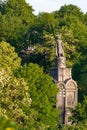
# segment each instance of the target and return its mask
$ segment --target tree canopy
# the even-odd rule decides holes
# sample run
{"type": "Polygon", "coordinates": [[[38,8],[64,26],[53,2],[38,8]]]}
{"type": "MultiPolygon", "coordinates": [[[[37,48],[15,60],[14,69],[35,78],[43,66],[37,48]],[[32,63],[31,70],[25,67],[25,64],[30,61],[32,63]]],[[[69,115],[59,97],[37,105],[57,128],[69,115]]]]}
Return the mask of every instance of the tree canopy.
{"type": "Polygon", "coordinates": [[[17,50],[21,47],[22,47],[23,42],[22,39],[27,30],[31,25],[34,21],[35,16],[34,16],[32,7],[28,4],[27,4],[25,0],[7,0],[3,2],[0,6],[0,25],[3,25],[1,26],[0,27],[0,41],[3,40],[9,42],[10,44],[15,46],[17,50]]]}
{"type": "Polygon", "coordinates": [[[58,115],[58,111],[55,105],[56,103],[55,97],[58,92],[58,90],[56,86],[52,81],[52,78],[48,75],[43,73],[43,69],[39,67],[39,66],[35,64],[31,64],[27,65],[26,64],[22,67],[24,68],[19,68],[18,72],[16,72],[16,74],[19,78],[20,77],[24,78],[27,83],[30,87],[30,95],[32,100],[31,109],[33,109],[34,110],[35,122],[34,126],[32,126],[32,129],[37,127],[38,130],[41,129],[52,129],[56,130],[57,129],[58,121],[57,123],[58,115]]]}
{"type": "Polygon", "coordinates": [[[18,130],[28,130],[26,129],[34,130],[40,129],[47,130],[56,130],[59,122],[58,113],[59,112],[55,107],[55,96],[58,91],[55,85],[52,81],[52,79],[49,75],[49,68],[55,66],[55,39],[56,35],[61,34],[62,43],[64,47],[65,52],[65,56],[67,60],[67,66],[72,68],[72,73],[73,77],[77,82],[79,91],[79,95],[78,97],[80,102],[75,111],[72,117],[75,124],[72,126],[67,127],[67,126],[62,127],[62,129],[70,130],[69,129],[75,130],[79,130],[87,128],[87,123],[86,118],[87,114],[86,110],[87,104],[87,98],[86,100],[87,92],[87,64],[86,66],[87,58],[87,12],[85,15],[80,8],[76,6],[71,4],[62,6],[59,10],[54,11],[51,13],[44,12],[40,13],[36,16],[33,13],[34,10],[30,4],[27,4],[25,0],[7,0],[0,3],[0,63],[0,113],[1,121],[5,121],[10,123],[10,119],[18,124],[18,130]]]}
{"type": "Polygon", "coordinates": [[[58,90],[56,86],[52,81],[52,78],[48,75],[44,73],[42,68],[41,68],[36,64],[28,64],[30,65],[25,64],[24,66],[19,65],[21,64],[20,59],[14,49],[10,44],[5,42],[1,42],[0,45],[1,59],[0,74],[0,116],[6,118],[3,120],[7,120],[7,118],[10,122],[10,119],[17,124],[18,124],[18,130],[28,129],[32,130],[33,129],[39,129],[37,130],[44,129],[42,130],[49,129],[57,129],[58,121],[58,113],[59,113],[56,107],[55,106],[56,102],[55,97],[58,90]]]}
{"type": "Polygon", "coordinates": [[[17,69],[20,65],[21,63],[21,59],[19,58],[17,53],[15,53],[15,48],[11,46],[10,45],[10,44],[3,41],[1,42],[0,43],[0,67],[3,67],[8,68],[8,67],[12,70],[13,70],[17,69]]]}

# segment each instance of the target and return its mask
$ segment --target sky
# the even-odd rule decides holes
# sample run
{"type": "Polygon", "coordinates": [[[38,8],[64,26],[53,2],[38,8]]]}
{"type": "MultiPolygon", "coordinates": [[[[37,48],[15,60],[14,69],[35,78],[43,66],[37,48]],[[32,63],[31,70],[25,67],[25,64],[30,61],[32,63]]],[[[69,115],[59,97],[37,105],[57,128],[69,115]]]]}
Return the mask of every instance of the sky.
{"type": "Polygon", "coordinates": [[[87,11],[87,0],[45,0],[47,1],[43,0],[26,0],[27,2],[28,3],[32,6],[35,11],[34,10],[34,14],[36,14],[36,15],[40,12],[49,12],[49,13],[53,11],[59,10],[61,6],[65,5],[66,3],[66,5],[71,4],[78,6],[81,10],[82,12],[86,13],[87,11]]]}

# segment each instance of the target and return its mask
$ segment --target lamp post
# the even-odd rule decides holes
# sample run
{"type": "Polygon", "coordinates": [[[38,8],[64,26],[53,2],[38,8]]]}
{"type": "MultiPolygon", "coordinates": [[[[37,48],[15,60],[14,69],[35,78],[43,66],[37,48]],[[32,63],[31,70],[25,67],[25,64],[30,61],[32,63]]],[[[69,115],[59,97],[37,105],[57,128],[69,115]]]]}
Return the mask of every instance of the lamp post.
{"type": "Polygon", "coordinates": [[[65,104],[66,92],[65,88],[63,88],[63,124],[65,124],[65,104]]]}

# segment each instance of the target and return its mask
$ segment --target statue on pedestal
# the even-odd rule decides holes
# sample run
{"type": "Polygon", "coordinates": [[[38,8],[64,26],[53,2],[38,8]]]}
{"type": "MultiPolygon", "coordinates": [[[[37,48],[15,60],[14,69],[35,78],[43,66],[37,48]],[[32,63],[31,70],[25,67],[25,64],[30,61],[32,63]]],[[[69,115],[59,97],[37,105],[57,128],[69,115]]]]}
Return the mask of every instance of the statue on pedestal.
{"type": "Polygon", "coordinates": [[[59,35],[57,36],[56,45],[56,55],[58,62],[58,66],[61,67],[66,67],[66,62],[65,64],[66,60],[64,54],[64,48],[62,44],[62,40],[61,40],[59,35]]]}

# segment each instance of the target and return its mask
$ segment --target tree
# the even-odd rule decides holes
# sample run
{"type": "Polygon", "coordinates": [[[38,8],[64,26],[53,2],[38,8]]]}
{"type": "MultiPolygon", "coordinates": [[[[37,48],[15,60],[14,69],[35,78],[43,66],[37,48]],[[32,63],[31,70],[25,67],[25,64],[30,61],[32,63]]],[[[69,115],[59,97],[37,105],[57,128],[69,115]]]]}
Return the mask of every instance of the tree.
{"type": "Polygon", "coordinates": [[[25,37],[26,40],[24,41],[29,47],[29,43],[31,45],[37,45],[38,44],[43,45],[43,41],[44,39],[43,38],[44,32],[48,32],[46,33],[50,34],[54,36],[56,28],[58,24],[57,22],[59,22],[54,18],[54,14],[52,13],[53,14],[42,12],[44,13],[39,13],[35,20],[35,21],[29,29],[26,34],[25,37]]]}
{"type": "MultiPolygon", "coordinates": [[[[41,43],[36,44],[34,52],[30,53],[26,56],[26,59],[24,56],[23,61],[23,62],[27,62],[27,63],[31,62],[39,64],[39,65],[44,67],[44,71],[47,72],[49,72],[49,68],[53,66],[55,66],[55,39],[53,35],[44,31],[43,38],[43,43],[39,44],[41,43]]],[[[22,56],[23,58],[23,55],[22,56]]]]}
{"type": "Polygon", "coordinates": [[[10,120],[10,119],[15,122],[19,125],[19,128],[23,128],[22,127],[26,128],[26,124],[28,127],[28,122],[29,122],[31,118],[30,117],[31,115],[29,111],[30,111],[31,97],[30,99],[29,92],[29,88],[26,83],[22,78],[18,78],[18,79],[8,72],[7,69],[3,68],[1,68],[0,71],[0,116],[4,117],[10,120]]]}
{"type": "Polygon", "coordinates": [[[84,22],[87,26],[87,12],[84,16],[84,22]]]}
{"type": "Polygon", "coordinates": [[[20,66],[21,62],[21,60],[18,56],[16,52],[15,54],[15,48],[9,45],[11,44],[8,43],[3,41],[1,42],[0,43],[0,67],[10,68],[11,70],[12,71],[16,69],[20,66]]]}
{"type": "Polygon", "coordinates": [[[23,37],[29,27],[30,27],[34,20],[34,14],[32,13],[33,11],[32,7],[28,4],[24,1],[26,0],[7,0],[1,5],[0,14],[1,12],[0,19],[0,24],[3,26],[0,26],[0,41],[3,40],[8,42],[12,45],[16,47],[17,51],[19,48],[19,51],[21,47],[22,49],[23,43],[23,37]]]}
{"type": "Polygon", "coordinates": [[[10,120],[6,119],[2,117],[0,117],[0,126],[1,130],[18,130],[17,127],[17,125],[13,122],[10,120]]]}
{"type": "Polygon", "coordinates": [[[87,110],[86,112],[87,106],[87,96],[84,96],[84,98],[83,102],[78,104],[76,108],[73,112],[72,119],[74,124],[75,123],[76,124],[81,123],[86,121],[87,123],[87,110]]]}
{"type": "Polygon", "coordinates": [[[19,130],[24,129],[31,129],[29,130],[36,129],[42,129],[44,130],[50,128],[48,129],[53,129],[55,130],[57,128],[58,120],[58,111],[55,107],[56,102],[55,97],[58,90],[56,86],[52,81],[52,79],[50,76],[43,73],[43,69],[39,69],[41,68],[37,65],[30,64],[28,65],[20,66],[20,58],[18,58],[18,55],[14,52],[14,48],[9,45],[9,44],[5,42],[1,42],[0,46],[1,58],[2,64],[1,62],[0,71],[0,107],[1,105],[0,112],[0,116],[10,119],[11,119],[17,123],[18,123],[19,129],[19,130]],[[8,63],[8,64],[5,63],[9,62],[8,63]]]}
{"type": "MultiPolygon", "coordinates": [[[[87,43],[86,42],[87,28],[85,24],[84,23],[84,15],[78,7],[74,5],[64,5],[66,6],[62,6],[59,11],[56,11],[49,14],[50,13],[40,13],[37,17],[37,19],[34,25],[30,28],[28,38],[27,36],[30,45],[35,45],[39,44],[38,48],[40,48],[40,45],[43,49],[44,51],[44,46],[45,46],[45,50],[53,50],[49,45],[47,42],[47,35],[49,35],[50,39],[48,38],[49,42],[51,38],[51,35],[54,39],[56,34],[61,34],[61,37],[63,41],[63,44],[65,48],[65,55],[67,59],[67,65],[68,67],[72,67],[74,63],[75,64],[78,63],[81,56],[82,55],[84,54],[80,53],[85,50],[82,50],[83,46],[86,46],[87,43]],[[38,32],[37,33],[36,35],[31,33],[34,31],[38,32]],[[47,48],[45,45],[47,45],[47,43],[49,47],[47,48]],[[46,38],[45,36],[46,34],[46,38]]],[[[42,53],[35,53],[35,52],[29,56],[27,60],[28,61],[45,65],[46,66],[44,61],[44,57],[42,53]],[[38,54],[39,54],[39,56],[40,60],[37,60],[38,56],[38,54]]],[[[54,59],[53,61],[55,61],[55,57],[54,59]]],[[[54,41],[50,41],[53,42],[54,44],[54,41]]],[[[49,59],[46,60],[49,61],[49,59]]],[[[49,65],[50,63],[50,62],[48,63],[49,65]]],[[[37,52],[37,49],[36,50],[37,52]]],[[[53,64],[52,62],[51,63],[53,64]]]]}
{"type": "Polygon", "coordinates": [[[0,77],[0,117],[3,117],[8,120],[11,120],[17,123],[19,127],[19,129],[26,128],[26,130],[29,125],[30,120],[31,121],[33,117],[32,116],[32,112],[30,110],[31,100],[29,92],[29,87],[26,82],[25,82],[23,78],[16,78],[14,75],[14,71],[18,68],[20,67],[20,59],[16,53],[15,54],[14,47],[11,47],[9,43],[3,42],[1,42],[0,45],[0,77]]]}
{"type": "Polygon", "coordinates": [[[41,30],[54,34],[56,28],[58,24],[58,21],[54,18],[54,14],[53,13],[49,13],[45,12],[47,13],[43,12],[44,13],[39,13],[39,15],[37,17],[38,23],[39,21],[39,26],[37,27],[42,28],[41,30]]]}
{"type": "Polygon", "coordinates": [[[40,130],[41,129],[45,130],[46,129],[55,130],[57,129],[58,121],[58,111],[56,107],[55,108],[56,101],[55,97],[58,91],[57,87],[56,86],[52,81],[52,78],[48,75],[43,73],[43,69],[39,67],[39,66],[35,64],[31,64],[27,65],[25,64],[23,67],[18,70],[19,71],[15,73],[16,76],[24,78],[27,83],[30,87],[30,95],[32,99],[31,109],[33,109],[35,114],[37,115],[33,115],[35,116],[35,120],[32,122],[34,123],[31,128],[31,129],[35,129],[36,130],[36,129],[40,130]]]}
{"type": "Polygon", "coordinates": [[[61,7],[58,11],[55,12],[55,18],[61,18],[61,22],[62,22],[62,18],[64,18],[66,16],[75,16],[79,18],[81,20],[83,20],[83,13],[80,8],[75,5],[70,4],[68,5],[65,4],[65,5],[61,7]]]}

